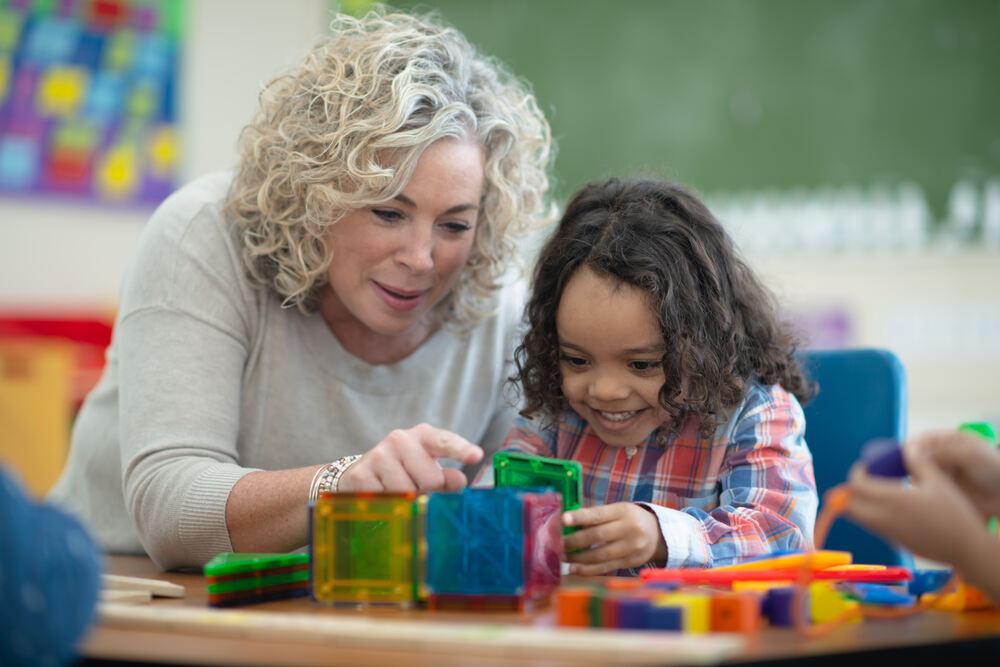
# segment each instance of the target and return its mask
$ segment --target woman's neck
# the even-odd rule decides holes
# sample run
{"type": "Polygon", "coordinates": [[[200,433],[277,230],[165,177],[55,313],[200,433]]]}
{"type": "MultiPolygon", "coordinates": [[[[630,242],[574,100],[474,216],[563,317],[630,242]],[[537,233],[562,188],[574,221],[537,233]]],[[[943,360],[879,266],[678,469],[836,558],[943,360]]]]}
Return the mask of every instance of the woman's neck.
{"type": "MultiPolygon", "coordinates": [[[[328,285],[323,290],[319,302],[319,314],[324,320],[328,328],[344,349],[354,356],[372,365],[386,365],[396,363],[408,357],[420,347],[438,328],[436,321],[421,321],[400,334],[384,334],[371,330],[347,308],[328,285]]],[[[430,315],[423,320],[430,320],[434,316],[430,315]]]]}

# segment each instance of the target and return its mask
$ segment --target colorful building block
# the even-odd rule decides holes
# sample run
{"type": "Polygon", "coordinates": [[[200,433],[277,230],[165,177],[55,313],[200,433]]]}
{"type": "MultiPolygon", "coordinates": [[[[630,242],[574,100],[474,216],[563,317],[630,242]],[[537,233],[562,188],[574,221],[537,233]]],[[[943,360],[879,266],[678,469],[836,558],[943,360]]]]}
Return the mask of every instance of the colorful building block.
{"type": "MultiPolygon", "coordinates": [[[[466,489],[459,493],[435,493],[428,496],[426,512],[426,583],[428,597],[434,607],[446,602],[442,596],[470,595],[483,596],[514,596],[526,604],[547,598],[559,584],[561,555],[560,515],[563,504],[561,496],[553,491],[516,488],[495,488],[491,489],[466,489]]],[[[452,596],[447,601],[451,606],[459,603],[452,596]]]]}
{"type": "MultiPolygon", "coordinates": [[[[849,599],[836,589],[834,585],[829,582],[814,582],[809,585],[809,619],[816,624],[822,624],[830,622],[858,608],[860,604],[855,600],[849,599]]],[[[852,621],[860,621],[860,615],[857,615],[852,621]]]]}
{"type": "Polygon", "coordinates": [[[617,627],[624,629],[642,630],[649,629],[648,618],[651,603],[648,598],[640,597],[627,597],[618,601],[616,612],[617,618],[617,627]]]}
{"type": "Polygon", "coordinates": [[[662,595],[658,595],[651,600],[653,608],[668,607],[673,607],[681,610],[681,624],[679,629],[686,633],[702,633],[709,632],[711,625],[711,596],[706,594],[688,593],[670,593],[662,595]]]}
{"type": "MultiPolygon", "coordinates": [[[[796,587],[788,586],[769,589],[763,601],[763,611],[772,626],[781,627],[795,627],[796,612],[795,605],[796,587]]],[[[799,612],[803,621],[808,622],[808,611],[810,607],[809,603],[808,592],[804,592],[801,608],[799,612]]]]}
{"type": "Polygon", "coordinates": [[[669,604],[663,604],[653,601],[647,608],[646,628],[651,630],[668,631],[682,631],[684,624],[684,611],[681,607],[669,604]]]}
{"type": "MultiPolygon", "coordinates": [[[[579,462],[499,451],[493,457],[494,487],[550,487],[561,494],[563,502],[563,512],[580,508],[582,503],[582,468],[579,462]]],[[[563,534],[574,532],[580,527],[563,527],[563,534]]]]}
{"type": "Polygon", "coordinates": [[[204,566],[209,605],[218,607],[239,605],[308,595],[309,590],[309,555],[304,553],[284,554],[264,554],[220,553],[204,566]]]}
{"type": "Polygon", "coordinates": [[[745,593],[724,593],[720,592],[712,596],[710,604],[710,612],[711,618],[710,625],[712,632],[754,632],[760,627],[761,601],[756,595],[745,593]]]}
{"type": "Polygon", "coordinates": [[[367,493],[325,495],[310,506],[310,550],[312,569],[312,596],[316,601],[350,606],[379,605],[409,607],[415,605],[419,595],[420,562],[418,518],[426,503],[426,496],[417,497],[414,493],[381,494],[367,493]]]}
{"type": "Polygon", "coordinates": [[[591,625],[590,605],[593,594],[593,587],[561,587],[556,594],[556,612],[558,626],[586,627],[591,625]]]}

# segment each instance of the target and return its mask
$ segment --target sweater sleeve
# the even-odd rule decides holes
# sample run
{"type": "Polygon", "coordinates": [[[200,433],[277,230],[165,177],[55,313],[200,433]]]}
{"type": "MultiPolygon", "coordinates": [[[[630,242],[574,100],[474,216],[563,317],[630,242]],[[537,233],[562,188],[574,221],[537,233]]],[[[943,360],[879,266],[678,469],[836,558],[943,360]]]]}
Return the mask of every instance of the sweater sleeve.
{"type": "Polygon", "coordinates": [[[779,551],[811,548],[818,501],[811,456],[804,440],[804,415],[796,399],[779,387],[755,389],[738,417],[727,449],[720,476],[720,494],[718,506],[708,511],[691,507],[678,510],[645,503],[657,516],[668,550],[667,567],[717,567],[779,551]]]}
{"type": "Polygon", "coordinates": [[[242,376],[249,352],[253,297],[240,272],[238,257],[215,208],[207,205],[192,211],[176,203],[163,205],[154,216],[126,276],[122,291],[122,310],[116,329],[119,370],[120,449],[124,500],[144,549],[159,566],[165,569],[205,562],[219,552],[232,550],[225,518],[226,503],[233,485],[252,469],[240,467],[237,450],[242,376]]]}

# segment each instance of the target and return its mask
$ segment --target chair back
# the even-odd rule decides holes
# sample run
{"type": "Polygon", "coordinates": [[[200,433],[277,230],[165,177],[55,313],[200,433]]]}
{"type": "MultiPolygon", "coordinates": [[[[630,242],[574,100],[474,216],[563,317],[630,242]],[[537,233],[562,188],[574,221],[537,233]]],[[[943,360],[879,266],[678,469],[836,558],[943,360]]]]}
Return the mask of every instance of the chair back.
{"type": "MultiPolygon", "coordinates": [[[[899,358],[890,351],[882,349],[843,349],[839,350],[800,350],[799,357],[809,378],[819,383],[818,392],[803,408],[806,420],[805,438],[813,457],[816,482],[821,499],[828,489],[846,480],[849,469],[859,458],[862,447],[873,438],[891,438],[903,443],[906,433],[907,405],[907,386],[905,370],[899,358]]],[[[823,548],[853,552],[855,563],[913,566],[913,557],[908,551],[886,542],[849,520],[841,519],[833,524],[823,548]]]]}

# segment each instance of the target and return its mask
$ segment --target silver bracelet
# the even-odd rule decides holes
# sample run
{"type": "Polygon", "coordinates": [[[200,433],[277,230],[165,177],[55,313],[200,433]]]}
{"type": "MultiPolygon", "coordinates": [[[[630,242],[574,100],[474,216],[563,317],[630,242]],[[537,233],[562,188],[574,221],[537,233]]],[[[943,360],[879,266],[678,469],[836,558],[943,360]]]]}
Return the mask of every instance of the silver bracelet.
{"type": "Polygon", "coordinates": [[[351,455],[336,460],[318,470],[313,479],[310,486],[309,497],[309,503],[314,502],[326,493],[335,493],[338,487],[339,481],[344,472],[352,465],[361,458],[361,455],[351,455]]]}

